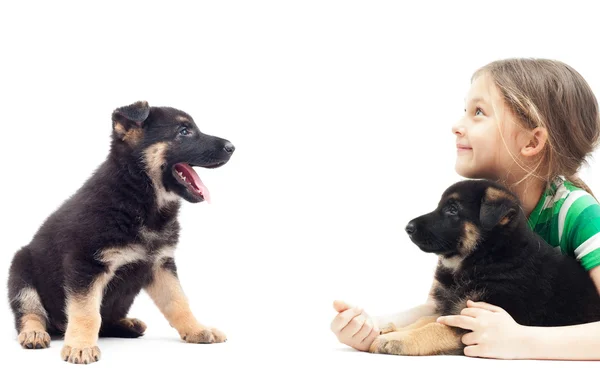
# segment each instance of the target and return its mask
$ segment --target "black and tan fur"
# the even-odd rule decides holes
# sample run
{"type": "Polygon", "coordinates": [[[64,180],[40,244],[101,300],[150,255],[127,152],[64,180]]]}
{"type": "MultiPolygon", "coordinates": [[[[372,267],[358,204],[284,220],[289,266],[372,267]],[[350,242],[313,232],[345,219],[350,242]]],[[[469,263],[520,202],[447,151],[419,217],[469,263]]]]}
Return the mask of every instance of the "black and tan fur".
{"type": "Polygon", "coordinates": [[[129,309],[139,292],[145,290],[183,340],[194,343],[210,343],[226,341],[225,335],[218,330],[205,327],[194,317],[177,276],[174,252],[179,236],[178,212],[181,198],[193,203],[203,201],[205,195],[194,180],[185,181],[175,169],[183,165],[215,168],[227,163],[234,151],[233,145],[226,140],[202,133],[187,113],[170,107],[150,107],[145,101],[114,109],[112,116],[112,140],[108,156],[81,188],[46,220],[28,245],[23,247],[15,254],[10,267],[8,286],[10,304],[13,311],[19,343],[25,348],[47,348],[50,344],[50,335],[64,335],[63,359],[73,363],[90,363],[100,359],[97,337],[140,337],[147,327],[141,320],[126,317],[129,309]]]}
{"type": "Polygon", "coordinates": [[[460,338],[469,331],[436,323],[436,317],[443,315],[457,315],[465,308],[467,300],[487,302],[505,309],[517,323],[528,326],[561,326],[600,321],[600,296],[588,273],[574,258],[563,255],[557,248],[552,247],[530,229],[517,197],[507,189],[494,182],[479,180],[465,180],[452,185],[446,190],[434,211],[414,219],[407,224],[406,230],[412,240],[423,252],[438,254],[439,260],[430,294],[436,305],[436,315],[422,318],[412,325],[398,329],[391,326],[371,344],[370,352],[403,355],[425,355],[462,354],[465,346],[460,338]]]}

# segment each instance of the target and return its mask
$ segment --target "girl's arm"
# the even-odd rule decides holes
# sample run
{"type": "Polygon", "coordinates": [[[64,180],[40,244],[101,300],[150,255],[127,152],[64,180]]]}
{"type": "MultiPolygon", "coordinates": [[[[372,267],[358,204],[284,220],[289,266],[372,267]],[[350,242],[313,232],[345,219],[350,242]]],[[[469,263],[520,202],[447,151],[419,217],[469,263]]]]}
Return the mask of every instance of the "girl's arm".
{"type": "Polygon", "coordinates": [[[434,279],[431,286],[425,303],[416,306],[396,313],[378,316],[374,316],[373,319],[378,328],[384,332],[407,326],[415,322],[422,317],[437,315],[435,303],[433,299],[433,292],[438,282],[434,279]]]}
{"type": "Polygon", "coordinates": [[[427,316],[432,316],[436,315],[436,308],[434,302],[428,301],[425,303],[414,307],[397,313],[379,316],[374,316],[373,319],[379,328],[385,332],[388,329],[392,329],[404,327],[416,322],[419,318],[427,316]]]}
{"type": "MultiPolygon", "coordinates": [[[[600,360],[600,322],[594,322],[585,324],[562,327],[535,327],[527,328],[526,333],[529,345],[529,358],[542,359],[585,360],[600,360]]],[[[600,265],[590,270],[590,275],[596,286],[600,295],[600,265]]]]}
{"type": "Polygon", "coordinates": [[[431,316],[435,315],[436,307],[431,295],[436,283],[435,279],[429,293],[428,298],[425,303],[398,313],[383,316],[371,317],[361,309],[351,306],[344,302],[340,301],[334,301],[334,309],[338,313],[331,322],[331,329],[340,342],[361,351],[368,351],[371,344],[381,331],[387,332],[397,328],[406,326],[414,322],[424,316],[431,316]]]}
{"type": "MultiPolygon", "coordinates": [[[[517,359],[600,360],[600,322],[569,326],[557,327],[528,327],[517,324],[508,313],[501,308],[485,303],[468,302],[468,307],[462,311],[461,315],[440,317],[437,321],[447,325],[459,327],[473,331],[463,336],[463,341],[467,346],[464,352],[467,356],[490,358],[517,359]]],[[[590,270],[590,274],[600,294],[600,265],[590,270]]]]}

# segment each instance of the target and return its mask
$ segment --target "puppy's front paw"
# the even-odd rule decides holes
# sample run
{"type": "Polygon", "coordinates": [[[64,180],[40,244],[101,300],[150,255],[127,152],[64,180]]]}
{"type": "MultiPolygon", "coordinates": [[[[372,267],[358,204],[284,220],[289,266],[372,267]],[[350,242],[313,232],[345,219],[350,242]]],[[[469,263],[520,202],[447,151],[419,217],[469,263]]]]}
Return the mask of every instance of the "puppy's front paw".
{"type": "Polygon", "coordinates": [[[19,344],[24,348],[29,349],[37,349],[48,348],[50,344],[50,338],[49,334],[45,331],[24,331],[19,334],[18,339],[19,344]]]}
{"type": "Polygon", "coordinates": [[[402,341],[398,340],[389,339],[383,335],[376,338],[373,342],[370,347],[369,352],[374,353],[384,354],[399,355],[403,355],[403,348],[402,341]]]}
{"type": "Polygon", "coordinates": [[[385,334],[396,331],[397,330],[396,326],[392,323],[390,323],[380,329],[380,335],[385,334]]]}
{"type": "Polygon", "coordinates": [[[70,363],[79,364],[87,364],[95,362],[99,360],[101,354],[100,350],[97,346],[76,348],[78,347],[72,347],[66,344],[61,351],[61,356],[63,360],[70,363]]]}
{"type": "Polygon", "coordinates": [[[218,343],[225,342],[227,339],[225,334],[219,330],[215,328],[202,328],[192,331],[181,336],[183,340],[189,343],[206,343],[204,344],[213,343],[218,343]]]}

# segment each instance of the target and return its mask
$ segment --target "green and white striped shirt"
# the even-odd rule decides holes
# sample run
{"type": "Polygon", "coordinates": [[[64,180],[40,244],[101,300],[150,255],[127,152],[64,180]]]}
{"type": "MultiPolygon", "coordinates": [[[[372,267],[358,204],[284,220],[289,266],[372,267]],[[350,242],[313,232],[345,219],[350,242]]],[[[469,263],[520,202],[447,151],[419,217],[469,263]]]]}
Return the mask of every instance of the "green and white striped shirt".
{"type": "Polygon", "coordinates": [[[595,267],[600,265],[600,205],[594,197],[585,191],[577,187],[562,177],[558,177],[545,191],[529,218],[529,226],[538,234],[551,245],[559,248],[563,254],[576,258],[582,265],[588,271],[595,267]]]}

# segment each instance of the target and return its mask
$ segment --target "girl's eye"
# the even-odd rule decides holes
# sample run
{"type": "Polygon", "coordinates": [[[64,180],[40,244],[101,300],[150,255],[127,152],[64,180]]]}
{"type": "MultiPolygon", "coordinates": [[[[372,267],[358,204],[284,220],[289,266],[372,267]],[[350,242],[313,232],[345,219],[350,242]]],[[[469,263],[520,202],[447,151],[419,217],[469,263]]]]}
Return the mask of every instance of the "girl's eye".
{"type": "Polygon", "coordinates": [[[180,129],[179,133],[182,135],[186,136],[191,134],[191,131],[186,127],[184,127],[180,129]]]}
{"type": "Polygon", "coordinates": [[[479,114],[483,115],[484,114],[482,110],[480,108],[476,108],[475,115],[475,116],[479,116],[477,115],[479,114]]]}

